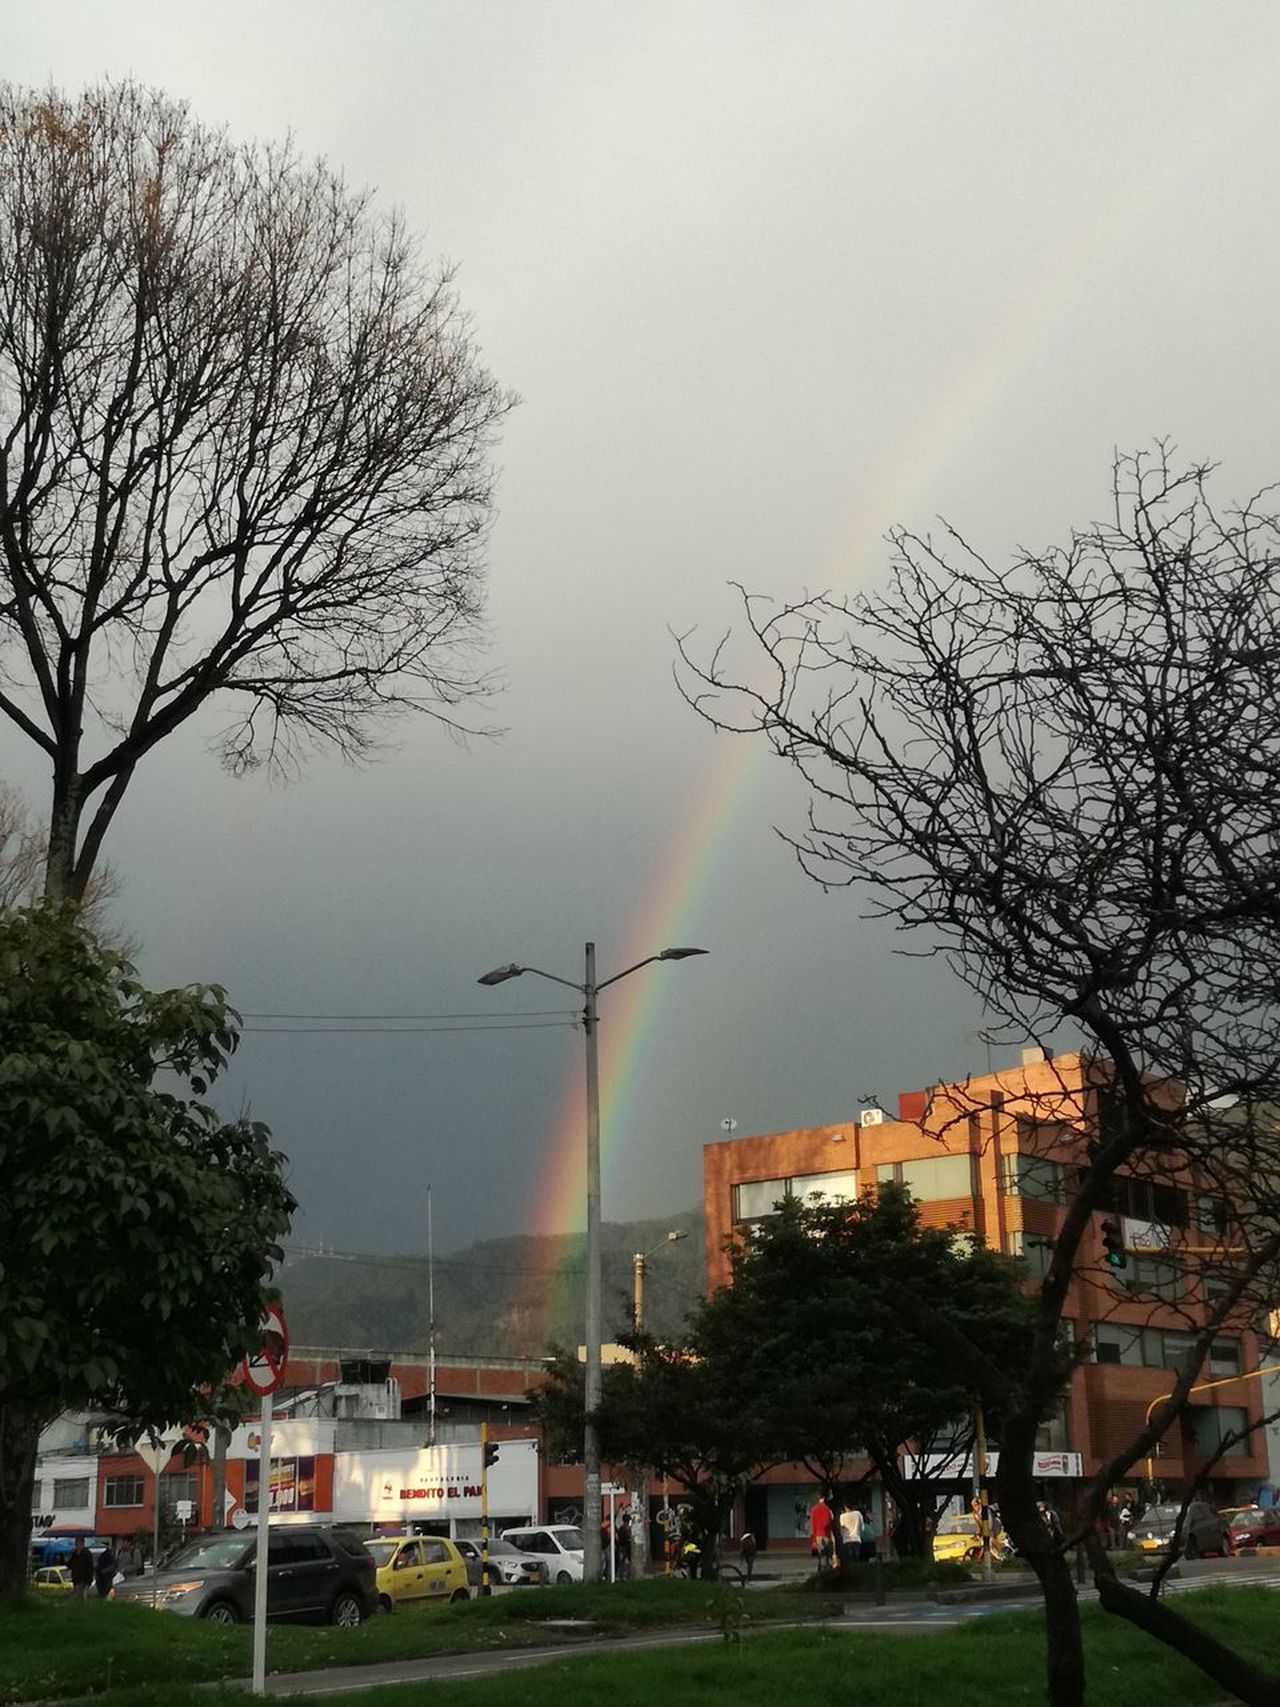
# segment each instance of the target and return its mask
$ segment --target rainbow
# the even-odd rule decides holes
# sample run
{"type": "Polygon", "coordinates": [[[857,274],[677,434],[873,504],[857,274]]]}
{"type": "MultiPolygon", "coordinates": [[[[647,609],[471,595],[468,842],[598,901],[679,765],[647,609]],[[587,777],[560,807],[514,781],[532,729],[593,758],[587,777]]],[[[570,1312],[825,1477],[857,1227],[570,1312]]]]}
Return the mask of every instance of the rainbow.
{"type": "MultiPolygon", "coordinates": [[[[726,757],[717,752],[700,796],[700,805],[674,844],[658,881],[620,948],[599,944],[599,975],[606,977],[671,945],[715,946],[698,942],[694,928],[703,898],[715,873],[721,844],[741,817],[752,787],[762,774],[753,738],[719,735],[715,744],[727,743],[726,757]]],[[[620,983],[601,997],[599,1026],[602,1198],[606,1217],[625,1168],[634,1162],[635,1111],[654,1021],[675,970],[654,967],[620,983]]],[[[533,1230],[545,1236],[582,1228],[585,1217],[585,1093],[580,1049],[562,1095],[544,1188],[536,1206],[533,1230]]]]}
{"type": "MultiPolygon", "coordinates": [[[[1110,287],[1105,272],[1124,248],[1149,231],[1152,216],[1197,178],[1207,185],[1212,170],[1240,144],[1244,131],[1270,108],[1270,86],[1243,57],[1238,80],[1197,113],[1175,138],[1153,137],[1148,160],[1135,163],[1100,216],[1096,205],[1048,251],[1023,299],[1011,308],[994,304],[987,336],[964,350],[938,384],[935,408],[886,450],[879,469],[863,471],[859,488],[873,497],[853,509],[826,566],[833,582],[851,582],[850,567],[882,544],[889,527],[910,517],[980,422],[1006,401],[1020,375],[1090,293],[1110,287]]],[[[603,975],[686,938],[697,944],[697,917],[721,850],[740,821],[772,751],[763,737],[721,735],[701,795],[702,807],[677,841],[618,954],[601,944],[603,975]]],[[[649,1055],[648,1041],[669,980],[657,970],[621,984],[602,999],[600,1028],[602,1195],[606,1218],[624,1173],[644,1150],[636,1116],[637,1093],[649,1055]]],[[[585,1210],[585,1104],[580,1053],[574,1060],[555,1123],[550,1160],[534,1218],[535,1232],[549,1235],[582,1228],[585,1210]]]]}

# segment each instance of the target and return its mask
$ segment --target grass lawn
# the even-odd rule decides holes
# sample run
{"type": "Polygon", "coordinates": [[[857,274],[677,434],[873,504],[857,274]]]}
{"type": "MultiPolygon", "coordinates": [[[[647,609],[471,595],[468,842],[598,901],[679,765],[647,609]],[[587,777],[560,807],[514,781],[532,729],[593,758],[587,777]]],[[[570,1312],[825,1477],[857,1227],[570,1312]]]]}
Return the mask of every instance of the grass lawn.
{"type": "MultiPolygon", "coordinates": [[[[429,1683],[432,1707],[509,1707],[515,1691],[523,1707],[560,1707],[572,1700],[607,1700],[612,1707],[680,1707],[775,1707],[801,1688],[875,1707],[976,1707],[1043,1700],[1043,1637],[1038,1610],[987,1616],[935,1634],[897,1635],[829,1627],[748,1634],[744,1639],[662,1651],[586,1654],[504,1676],[429,1683]]],[[[19,1613],[5,1613],[0,1624],[0,1701],[61,1697],[96,1700],[97,1707],[166,1707],[193,1699],[193,1682],[248,1667],[243,1630],[220,1630],[134,1608],[92,1606],[39,1611],[24,1628],[19,1613]],[[19,1693],[12,1693],[10,1635],[18,1635],[27,1657],[19,1693]],[[50,1644],[43,1667],[32,1664],[32,1641],[50,1644]],[[131,1616],[110,1635],[105,1616],[115,1610],[131,1616]],[[114,1659],[122,1645],[134,1650],[137,1664],[114,1659]]],[[[1223,1697],[1193,1666],[1123,1622],[1087,1605],[1084,1615],[1093,1707],[1202,1707],[1223,1697]]],[[[1178,1597],[1178,1607],[1272,1669],[1280,1669],[1280,1594],[1265,1588],[1207,1589],[1178,1597]]],[[[427,1629],[448,1620],[410,1613],[357,1630],[271,1630],[267,1653],[271,1670],[325,1662],[303,1646],[394,1635],[417,1646],[360,1654],[360,1660],[430,1651],[427,1629]]],[[[444,1646],[514,1646],[537,1631],[523,1604],[528,1599],[551,1600],[543,1592],[457,1608],[457,1625],[473,1625],[473,1640],[444,1646]],[[517,1602],[523,1617],[502,1620],[497,1613],[517,1602]]],[[[422,1682],[325,1697],[329,1707],[422,1707],[422,1682]]],[[[255,1698],[236,1690],[209,1690],[200,1701],[239,1707],[255,1698]]],[[[634,1584],[648,1599],[650,1589],[701,1589],[700,1584],[634,1584]]],[[[358,1658],[345,1643],[327,1661],[358,1658]]],[[[637,1622],[674,1622],[670,1617],[652,1620],[647,1605],[637,1622]]]]}
{"type": "MultiPolygon", "coordinates": [[[[268,1632],[268,1668],[273,1671],[312,1669],[344,1664],[364,1664],[449,1653],[535,1646],[563,1640],[563,1632],[548,1628],[549,1621],[564,1617],[590,1619],[607,1632],[685,1623],[716,1623],[745,1609],[754,1617],[812,1617],[822,1614],[812,1597],[784,1589],[746,1594],[719,1584],[656,1578],[645,1582],[519,1591],[461,1605],[416,1608],[373,1619],[357,1630],[272,1624],[268,1632]]],[[[0,1703],[81,1697],[104,1687],[179,1680],[188,1683],[249,1674],[251,1630],[215,1626],[141,1605],[43,1596],[0,1611],[0,1703]]]]}

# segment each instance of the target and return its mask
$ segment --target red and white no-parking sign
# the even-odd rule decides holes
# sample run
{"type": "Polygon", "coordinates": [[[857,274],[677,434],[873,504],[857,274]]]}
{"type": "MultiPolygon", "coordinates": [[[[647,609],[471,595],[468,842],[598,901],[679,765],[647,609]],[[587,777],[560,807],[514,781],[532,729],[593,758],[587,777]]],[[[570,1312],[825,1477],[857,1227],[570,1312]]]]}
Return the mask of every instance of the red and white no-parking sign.
{"type": "Polygon", "coordinates": [[[283,1382],[288,1358],[289,1338],[284,1314],[279,1304],[264,1304],[264,1313],[259,1327],[260,1349],[245,1356],[240,1366],[245,1382],[261,1397],[274,1392],[283,1382]]]}

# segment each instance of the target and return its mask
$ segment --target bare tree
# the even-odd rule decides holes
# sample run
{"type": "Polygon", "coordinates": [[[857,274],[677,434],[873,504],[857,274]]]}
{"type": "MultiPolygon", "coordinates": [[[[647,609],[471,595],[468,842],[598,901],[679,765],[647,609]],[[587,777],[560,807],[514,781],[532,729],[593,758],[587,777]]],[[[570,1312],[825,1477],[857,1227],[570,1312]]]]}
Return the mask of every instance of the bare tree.
{"type": "Polygon", "coordinates": [[[91,90],[79,99],[0,88],[0,711],[48,757],[52,773],[46,884],[50,894],[82,896],[109,825],[141,760],[215,697],[235,708],[217,743],[229,767],[293,766],[307,744],[327,743],[358,756],[388,714],[423,709],[451,724],[461,701],[486,685],[474,666],[482,604],[482,545],[491,503],[490,440],[511,400],[481,367],[447,270],[427,266],[397,215],[381,215],[323,163],[304,164],[290,147],[240,146],[161,95],[128,84],[91,90]]]}
{"type": "MultiPolygon", "coordinates": [[[[48,836],[36,822],[20,790],[0,780],[0,916],[37,903],[43,892],[48,853],[48,836]]],[[[119,893],[118,875],[107,862],[97,864],[76,907],[80,924],[99,939],[108,933],[108,905],[119,893]]],[[[113,943],[122,953],[133,953],[133,948],[113,933],[113,943]]]]}
{"type": "MultiPolygon", "coordinates": [[[[1047,1610],[1049,1700],[1074,1706],[1084,1698],[1084,1663],[1075,1593],[1064,1552],[1036,1513],[1031,1467],[1037,1425],[1057,1396],[1065,1301],[1080,1270],[1099,1261],[1098,1223],[1126,1179],[1141,1174],[1218,1190],[1234,1208],[1220,1297],[1201,1309],[1169,1398],[1100,1473],[1086,1503],[1086,1521],[1184,1408],[1214,1334],[1268,1296],[1280,1247],[1280,1049],[1275,970],[1280,961],[1280,528],[1264,496],[1227,513],[1213,507],[1207,467],[1173,468],[1163,447],[1116,461],[1111,518],[1074,534],[1065,548],[1028,552],[996,567],[949,528],[939,540],[895,531],[889,587],[854,599],[824,593],[778,609],[744,593],[745,654],[730,636],[708,658],[681,642],[682,680],[691,703],[719,727],[760,733],[805,776],[813,795],[807,829],[791,838],[804,870],[827,886],[856,885],[919,952],[943,954],[987,1005],[993,1039],[1046,1040],[1067,1029],[1084,1042],[1082,1076],[1055,1091],[1077,1099],[1071,1122],[1085,1135],[1039,1285],[1035,1344],[1021,1382],[1011,1391],[972,1343],[949,1339],[1004,1415],[998,1490],[1004,1524],[1039,1576],[1047,1610]]],[[[1274,1701],[1277,1685],[1203,1630],[1121,1583],[1095,1558],[1103,1604],[1180,1648],[1243,1701],[1274,1701]]],[[[924,1331],[947,1338],[944,1314],[904,1298],[924,1331]]]]}

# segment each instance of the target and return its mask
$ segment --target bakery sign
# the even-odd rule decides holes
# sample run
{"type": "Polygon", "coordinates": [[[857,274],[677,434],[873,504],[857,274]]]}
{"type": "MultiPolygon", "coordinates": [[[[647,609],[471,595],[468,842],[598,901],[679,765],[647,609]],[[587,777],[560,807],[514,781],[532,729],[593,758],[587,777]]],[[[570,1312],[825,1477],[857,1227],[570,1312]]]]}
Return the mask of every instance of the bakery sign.
{"type": "MultiPolygon", "coordinates": [[[[334,1515],[339,1519],[384,1522],[480,1517],[481,1509],[481,1451],[478,1443],[409,1450],[390,1449],[337,1454],[334,1465],[334,1515]]],[[[488,1472],[488,1502],[490,1513],[511,1520],[535,1517],[538,1507],[537,1444],[530,1440],[498,1441],[498,1458],[488,1472]]]]}

